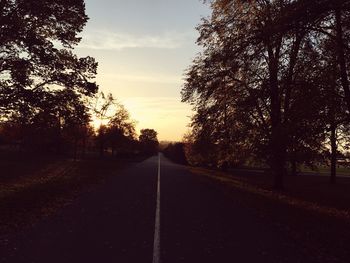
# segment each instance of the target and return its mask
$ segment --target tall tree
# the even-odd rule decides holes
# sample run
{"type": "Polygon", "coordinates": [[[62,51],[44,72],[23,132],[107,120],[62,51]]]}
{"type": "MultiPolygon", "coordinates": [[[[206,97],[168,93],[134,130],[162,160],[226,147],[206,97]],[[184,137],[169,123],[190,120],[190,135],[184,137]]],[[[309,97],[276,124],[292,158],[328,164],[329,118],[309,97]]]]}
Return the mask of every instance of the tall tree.
{"type": "Polygon", "coordinates": [[[109,121],[112,117],[111,112],[113,112],[113,109],[116,104],[115,100],[112,94],[110,93],[106,95],[102,92],[100,92],[96,97],[95,95],[95,100],[93,108],[94,113],[98,120],[100,121],[98,129],[97,141],[98,141],[100,152],[100,154],[101,158],[104,154],[105,146],[107,139],[107,131],[108,131],[107,127],[104,123],[105,121],[109,121]]]}
{"type": "Polygon", "coordinates": [[[97,86],[93,80],[98,65],[92,57],[78,58],[73,52],[73,48],[81,41],[78,35],[83,29],[88,19],[85,13],[84,0],[73,1],[61,0],[56,1],[42,0],[1,0],[0,5],[0,83],[0,109],[2,115],[15,111],[25,114],[26,110],[33,108],[33,104],[41,103],[36,99],[44,93],[49,93],[57,89],[73,89],[79,93],[89,96],[97,92],[97,86]]]}
{"type": "MultiPolygon", "coordinates": [[[[196,112],[192,123],[195,132],[206,130],[216,149],[222,141],[234,145],[240,140],[246,149],[255,149],[260,156],[265,155],[274,176],[274,186],[278,189],[283,188],[283,174],[285,173],[287,161],[295,158],[295,151],[318,153],[322,147],[325,124],[322,119],[326,117],[321,105],[325,103],[322,89],[317,80],[315,60],[320,59],[319,54],[322,50],[322,43],[327,36],[319,26],[320,20],[325,21],[323,25],[329,24],[329,17],[335,8],[331,1],[295,1],[290,0],[274,1],[241,1],[211,0],[212,15],[198,27],[200,35],[198,42],[204,49],[187,73],[187,81],[182,92],[183,101],[192,103],[196,112]],[[320,7],[317,11],[311,9],[310,2],[320,7]],[[310,11],[310,17],[299,16],[310,11]],[[318,120],[311,124],[312,119],[318,120]],[[301,7],[306,8],[305,12],[301,7]]],[[[227,147],[219,148],[220,153],[227,151],[227,147]]]]}
{"type": "Polygon", "coordinates": [[[112,155],[114,155],[117,149],[121,150],[127,148],[129,143],[136,138],[135,123],[134,121],[130,119],[130,115],[123,105],[118,104],[115,114],[111,118],[108,123],[107,137],[108,137],[110,145],[112,149],[112,155]]]}

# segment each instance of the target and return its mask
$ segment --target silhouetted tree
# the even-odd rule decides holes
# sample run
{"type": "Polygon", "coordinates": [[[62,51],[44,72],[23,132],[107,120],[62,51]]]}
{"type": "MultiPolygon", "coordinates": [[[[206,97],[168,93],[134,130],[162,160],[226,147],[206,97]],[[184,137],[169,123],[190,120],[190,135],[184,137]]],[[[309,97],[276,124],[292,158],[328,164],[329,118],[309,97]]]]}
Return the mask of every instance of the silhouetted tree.
{"type": "MultiPolygon", "coordinates": [[[[257,157],[265,159],[270,166],[275,179],[274,186],[278,189],[283,188],[283,177],[288,160],[292,165],[295,172],[296,163],[310,163],[318,157],[324,148],[325,138],[330,120],[331,98],[336,97],[347,97],[343,60],[347,61],[346,45],[348,41],[347,24],[349,1],[293,1],[289,0],[277,1],[239,1],[211,0],[212,16],[204,20],[198,28],[200,35],[197,43],[205,49],[194,61],[187,73],[186,83],[182,91],[182,100],[194,105],[195,114],[192,120],[192,128],[193,148],[203,156],[209,157],[215,165],[234,163],[234,154],[246,158],[246,153],[250,152],[257,157]],[[323,65],[339,65],[339,70],[335,70],[335,83],[322,83],[317,79],[330,71],[323,65]],[[327,61],[324,57],[330,47],[325,46],[327,41],[338,47],[337,52],[327,61]],[[338,88],[329,97],[329,90],[334,86],[338,88]],[[341,15],[337,19],[337,13],[340,4],[341,15]],[[339,19],[344,23],[339,31],[339,19]],[[338,89],[341,82],[342,92],[338,89]],[[199,145],[205,145],[201,150],[199,145]]],[[[345,115],[344,108],[337,107],[337,119],[345,115]]]]}
{"type": "Polygon", "coordinates": [[[136,139],[135,122],[130,117],[129,113],[124,106],[115,100],[112,94],[105,95],[102,91],[95,99],[94,111],[95,115],[100,122],[100,125],[97,132],[96,140],[99,146],[100,156],[102,157],[106,149],[110,149],[113,157],[117,153],[122,154],[120,153],[128,154],[133,153],[136,149],[136,139]]]}
{"type": "Polygon", "coordinates": [[[108,123],[107,130],[107,135],[109,142],[109,144],[112,149],[112,155],[114,155],[116,150],[119,149],[119,151],[123,150],[125,151],[128,147],[130,151],[132,141],[136,139],[135,122],[130,119],[130,115],[123,105],[118,104],[115,114],[111,117],[108,123]]]}
{"type": "Polygon", "coordinates": [[[98,130],[98,134],[96,138],[98,142],[100,155],[102,157],[104,154],[106,144],[107,140],[107,128],[105,124],[104,126],[104,121],[109,121],[112,117],[111,112],[113,112],[113,108],[116,104],[115,100],[112,94],[110,92],[107,96],[102,92],[101,92],[95,97],[94,108],[94,112],[100,123],[98,130]]]}
{"type": "Polygon", "coordinates": [[[90,116],[86,103],[81,95],[72,90],[59,90],[49,93],[43,93],[40,98],[40,103],[35,106],[35,111],[29,111],[24,120],[23,115],[13,112],[4,123],[9,123],[18,130],[16,140],[22,149],[35,149],[47,152],[52,152],[61,153],[63,149],[68,150],[72,144],[75,151],[79,141],[84,140],[85,132],[89,128],[90,116]]]}
{"type": "MultiPolygon", "coordinates": [[[[298,30],[286,36],[280,34],[274,35],[263,34],[268,28],[272,26],[274,17],[281,11],[282,7],[277,2],[271,1],[261,2],[223,1],[212,1],[213,13],[210,20],[205,20],[199,28],[200,33],[199,44],[205,47],[203,62],[204,67],[215,64],[215,79],[210,78],[210,85],[208,90],[208,85],[202,90],[188,81],[183,94],[185,101],[197,92],[211,96],[221,86],[214,83],[223,80],[230,85],[224,83],[225,87],[231,90],[237,89],[237,91],[228,92],[228,94],[240,94],[241,98],[235,96],[237,106],[232,111],[236,111],[241,106],[256,109],[248,111],[244,115],[255,126],[268,126],[260,129],[267,132],[269,151],[269,162],[275,177],[275,187],[280,189],[283,185],[282,177],[285,167],[287,143],[286,130],[287,114],[283,115],[282,110],[288,111],[290,102],[291,79],[293,79],[296,60],[300,47],[301,40],[304,36],[303,32],[298,30]],[[283,59],[285,64],[283,68],[278,65],[283,59]]],[[[187,80],[191,80],[191,74],[187,80]]]]}
{"type": "MultiPolygon", "coordinates": [[[[1,22],[0,35],[0,51],[1,55],[0,62],[0,109],[2,119],[16,115],[21,124],[25,126],[25,120],[45,108],[51,95],[55,96],[58,90],[62,91],[68,90],[84,96],[92,96],[99,89],[93,79],[96,73],[97,64],[92,57],[78,58],[73,52],[73,48],[81,41],[78,35],[83,29],[88,19],[85,13],[84,0],[72,1],[59,0],[54,2],[45,0],[35,1],[5,0],[0,2],[0,18],[1,22]]],[[[59,116],[56,116],[56,125],[59,121],[59,116]]],[[[40,113],[41,116],[47,113],[40,113]]]]}
{"type": "Polygon", "coordinates": [[[140,132],[139,140],[141,147],[142,151],[146,154],[153,154],[157,153],[159,144],[157,137],[157,133],[155,130],[151,129],[142,129],[140,132]]]}
{"type": "Polygon", "coordinates": [[[187,162],[185,154],[185,148],[184,150],[185,144],[183,143],[179,143],[170,143],[163,151],[164,155],[175,162],[182,164],[187,164],[187,162]]]}

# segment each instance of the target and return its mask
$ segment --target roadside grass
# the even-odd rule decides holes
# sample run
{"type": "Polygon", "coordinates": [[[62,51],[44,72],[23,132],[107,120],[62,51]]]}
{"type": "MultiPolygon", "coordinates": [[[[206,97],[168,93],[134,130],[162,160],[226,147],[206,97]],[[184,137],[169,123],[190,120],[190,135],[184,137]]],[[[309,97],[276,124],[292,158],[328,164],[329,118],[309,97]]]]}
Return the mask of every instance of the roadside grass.
{"type": "MultiPolygon", "coordinates": [[[[310,174],[301,174],[296,176],[285,176],[285,189],[284,194],[294,198],[314,203],[323,206],[327,206],[338,209],[349,210],[350,208],[350,177],[337,177],[337,184],[331,185],[329,176],[310,174]]],[[[255,173],[243,173],[232,171],[229,175],[233,178],[237,178],[266,189],[271,189],[271,185],[273,184],[273,178],[267,173],[263,173],[259,174],[255,173]]]]}
{"type": "Polygon", "coordinates": [[[285,183],[288,187],[282,192],[276,192],[271,189],[271,177],[265,174],[250,174],[246,176],[243,174],[227,173],[219,171],[215,171],[202,168],[190,168],[193,173],[204,175],[235,188],[242,190],[268,198],[274,199],[287,204],[341,218],[350,219],[350,179],[346,178],[339,178],[337,185],[330,185],[327,178],[320,176],[311,176],[307,175],[301,176],[289,176],[285,178],[285,183]]]}
{"type": "MultiPolygon", "coordinates": [[[[304,172],[308,173],[312,173],[329,174],[330,172],[330,168],[327,166],[318,166],[316,170],[312,170],[311,168],[303,166],[302,168],[301,166],[301,172],[304,173],[304,172]]],[[[337,176],[338,175],[345,176],[349,176],[350,178],[350,168],[345,166],[340,166],[338,165],[336,169],[337,176]]]]}
{"type": "Polygon", "coordinates": [[[0,153],[0,183],[6,183],[17,180],[23,177],[27,177],[33,175],[39,170],[43,169],[45,167],[58,161],[60,158],[53,156],[42,155],[17,152],[13,151],[5,151],[1,150],[0,153]]]}
{"type": "Polygon", "coordinates": [[[253,173],[247,174],[231,172],[230,173],[200,168],[188,168],[195,174],[199,175],[202,180],[209,183],[223,192],[234,202],[240,203],[252,211],[255,215],[263,220],[294,240],[309,253],[314,256],[316,262],[349,262],[350,252],[350,179],[345,178],[340,178],[337,185],[329,185],[327,177],[319,176],[286,177],[286,183],[287,189],[282,192],[276,192],[271,189],[271,177],[266,174],[260,173],[253,173]]]}
{"type": "MultiPolygon", "coordinates": [[[[303,165],[302,165],[298,168],[298,172],[302,174],[304,173],[313,174],[323,175],[326,176],[330,174],[330,166],[324,165],[315,166],[315,168],[313,169],[307,166],[303,165]]],[[[340,176],[349,176],[350,178],[350,166],[342,165],[338,164],[336,168],[336,174],[340,176]]],[[[242,166],[241,169],[254,170],[259,170],[263,171],[268,169],[268,166],[261,164],[259,165],[242,166]]],[[[289,171],[290,173],[290,169],[289,167],[289,171]]]]}
{"type": "Polygon", "coordinates": [[[11,156],[3,157],[0,162],[0,235],[5,235],[31,225],[43,218],[53,214],[58,210],[69,203],[82,191],[88,190],[95,185],[101,183],[111,176],[118,174],[118,170],[127,165],[126,161],[112,159],[106,160],[90,159],[88,160],[76,161],[54,157],[33,156],[26,158],[11,156]]]}

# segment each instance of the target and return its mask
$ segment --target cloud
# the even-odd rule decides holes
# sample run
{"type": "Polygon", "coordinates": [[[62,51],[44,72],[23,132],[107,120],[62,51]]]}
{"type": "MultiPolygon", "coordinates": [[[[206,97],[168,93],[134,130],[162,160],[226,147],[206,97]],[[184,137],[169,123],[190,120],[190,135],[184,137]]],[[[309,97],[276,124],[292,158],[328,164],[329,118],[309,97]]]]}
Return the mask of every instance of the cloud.
{"type": "Polygon", "coordinates": [[[126,98],[119,98],[120,102],[126,106],[129,110],[133,111],[139,115],[143,115],[145,113],[151,113],[149,117],[154,118],[156,115],[158,119],[160,117],[165,117],[169,116],[169,114],[176,118],[180,117],[183,118],[188,118],[191,113],[191,106],[180,101],[182,100],[178,97],[128,97],[126,98]]]}
{"type": "Polygon", "coordinates": [[[170,49],[174,49],[179,48],[189,41],[190,34],[188,33],[168,32],[161,35],[134,35],[103,30],[99,31],[93,31],[84,33],[81,35],[82,39],[81,43],[79,44],[78,48],[82,48],[98,50],[121,50],[129,48],[151,48],[170,49]]]}
{"type": "Polygon", "coordinates": [[[175,84],[180,85],[184,83],[183,78],[182,76],[170,75],[166,75],[162,74],[155,76],[156,75],[147,74],[149,75],[139,73],[131,74],[119,74],[115,73],[117,74],[104,74],[103,76],[104,78],[108,78],[114,81],[124,81],[131,82],[152,83],[175,84]]]}

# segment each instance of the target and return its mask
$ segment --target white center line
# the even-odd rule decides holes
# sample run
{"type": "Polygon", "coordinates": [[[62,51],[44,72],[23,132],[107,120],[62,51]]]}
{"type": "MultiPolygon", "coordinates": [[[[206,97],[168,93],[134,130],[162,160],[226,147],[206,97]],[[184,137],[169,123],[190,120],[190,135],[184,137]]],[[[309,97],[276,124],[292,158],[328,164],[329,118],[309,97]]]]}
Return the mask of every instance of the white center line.
{"type": "Polygon", "coordinates": [[[153,253],[153,263],[158,263],[162,262],[160,260],[160,154],[158,154],[158,169],[157,188],[157,196],[156,207],[155,226],[154,238],[153,253]]]}

